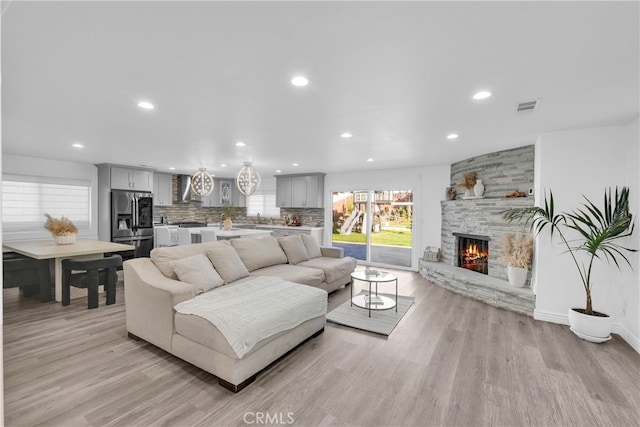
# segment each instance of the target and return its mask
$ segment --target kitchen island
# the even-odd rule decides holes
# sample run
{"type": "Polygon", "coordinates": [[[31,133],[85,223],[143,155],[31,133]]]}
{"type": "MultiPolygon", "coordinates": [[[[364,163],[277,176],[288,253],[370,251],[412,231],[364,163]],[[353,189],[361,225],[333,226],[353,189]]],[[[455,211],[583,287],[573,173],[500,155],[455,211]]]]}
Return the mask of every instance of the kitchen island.
{"type": "Polygon", "coordinates": [[[192,236],[199,236],[202,229],[211,230],[215,232],[217,240],[227,240],[237,238],[260,238],[268,236],[272,234],[272,231],[268,230],[255,229],[233,228],[230,230],[219,229],[215,227],[190,227],[189,230],[192,236]]]}

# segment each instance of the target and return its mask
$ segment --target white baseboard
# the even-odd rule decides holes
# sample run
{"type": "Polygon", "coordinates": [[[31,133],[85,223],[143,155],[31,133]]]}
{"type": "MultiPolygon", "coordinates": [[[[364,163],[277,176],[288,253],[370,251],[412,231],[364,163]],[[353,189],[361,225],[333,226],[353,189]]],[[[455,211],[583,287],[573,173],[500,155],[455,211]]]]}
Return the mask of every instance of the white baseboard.
{"type": "MultiPolygon", "coordinates": [[[[640,353],[640,339],[631,333],[621,325],[617,323],[613,323],[612,333],[617,334],[626,342],[638,353],[640,353]]],[[[569,326],[568,315],[542,311],[540,310],[534,309],[534,319],[569,326]]]]}
{"type": "Polygon", "coordinates": [[[569,325],[568,316],[567,314],[560,314],[551,312],[547,312],[536,309],[534,309],[534,319],[558,324],[569,325]]]}
{"type": "Polygon", "coordinates": [[[640,340],[638,337],[634,336],[626,329],[620,324],[614,323],[612,332],[618,334],[624,340],[638,353],[640,353],[640,340]]]}

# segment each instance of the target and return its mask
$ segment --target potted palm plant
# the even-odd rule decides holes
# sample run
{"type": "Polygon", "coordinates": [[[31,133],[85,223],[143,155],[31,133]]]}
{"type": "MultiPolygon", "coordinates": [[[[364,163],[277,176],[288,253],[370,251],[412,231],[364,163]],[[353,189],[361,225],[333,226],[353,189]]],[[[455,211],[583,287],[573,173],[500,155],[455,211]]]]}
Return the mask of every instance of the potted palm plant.
{"type": "Polygon", "coordinates": [[[515,287],[523,287],[526,282],[528,270],[531,263],[533,252],[533,239],[531,234],[504,234],[501,241],[501,246],[503,255],[497,260],[507,267],[507,273],[509,284],[515,287]]]}
{"type": "Polygon", "coordinates": [[[612,188],[605,190],[602,209],[585,197],[582,207],[569,212],[555,212],[553,193],[549,191],[549,198],[545,195],[543,207],[514,208],[503,212],[503,218],[508,221],[523,221],[531,226],[537,236],[548,226],[551,238],[556,232],[572,259],[579,273],[586,296],[586,308],[569,308],[569,323],[572,331],[581,338],[596,342],[602,342],[609,339],[613,321],[609,315],[593,310],[592,293],[592,270],[595,259],[605,259],[613,262],[620,269],[620,260],[632,267],[625,253],[638,251],[621,245],[618,241],[633,234],[634,224],[633,218],[629,210],[629,188],[623,187],[619,192],[617,187],[612,199],[612,188]],[[564,233],[571,230],[578,236],[569,240],[564,233]],[[586,258],[579,258],[579,253],[586,253],[586,258]]]}

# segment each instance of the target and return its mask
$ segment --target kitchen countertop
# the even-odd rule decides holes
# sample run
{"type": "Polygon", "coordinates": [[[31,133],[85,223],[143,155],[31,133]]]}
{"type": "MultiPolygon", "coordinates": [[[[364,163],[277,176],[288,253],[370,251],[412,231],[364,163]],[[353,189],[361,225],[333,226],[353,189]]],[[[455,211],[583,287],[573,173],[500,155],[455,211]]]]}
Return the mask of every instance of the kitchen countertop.
{"type": "Polygon", "coordinates": [[[257,223],[256,228],[264,228],[285,229],[289,229],[310,230],[322,230],[325,228],[323,227],[299,226],[292,226],[276,225],[272,225],[258,224],[257,223]]]}
{"type": "MultiPolygon", "coordinates": [[[[254,227],[258,229],[290,229],[311,230],[323,230],[324,227],[300,226],[286,226],[275,224],[272,225],[268,224],[239,223],[234,223],[232,227],[237,227],[241,228],[245,226],[250,226],[254,227]]],[[[208,223],[207,226],[218,228],[220,224],[216,223],[208,223]]]]}

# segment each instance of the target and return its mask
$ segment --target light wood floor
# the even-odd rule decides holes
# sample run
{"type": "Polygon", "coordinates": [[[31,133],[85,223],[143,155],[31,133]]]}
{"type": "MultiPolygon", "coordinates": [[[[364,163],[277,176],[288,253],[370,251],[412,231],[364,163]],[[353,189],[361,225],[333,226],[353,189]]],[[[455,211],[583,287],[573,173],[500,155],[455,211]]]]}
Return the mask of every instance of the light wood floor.
{"type": "MultiPolygon", "coordinates": [[[[618,337],[600,346],[577,339],[567,327],[541,322],[465,298],[432,285],[415,273],[399,271],[401,294],[415,296],[415,303],[388,339],[328,323],[324,333],[298,349],[265,372],[243,391],[235,395],[219,386],[214,377],[146,343],[127,339],[122,288],[118,290],[117,304],[87,311],[85,299],[73,300],[69,307],[19,297],[16,289],[4,290],[4,350],[5,422],[7,426],[176,426],[259,425],[258,420],[301,426],[330,425],[383,426],[526,426],[636,426],[640,424],[640,356],[618,337]]],[[[349,298],[348,287],[330,295],[330,310],[349,298]]]]}

